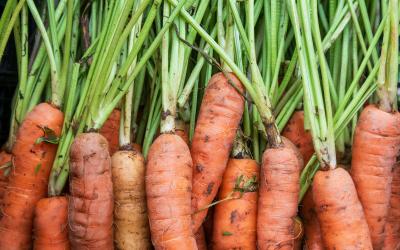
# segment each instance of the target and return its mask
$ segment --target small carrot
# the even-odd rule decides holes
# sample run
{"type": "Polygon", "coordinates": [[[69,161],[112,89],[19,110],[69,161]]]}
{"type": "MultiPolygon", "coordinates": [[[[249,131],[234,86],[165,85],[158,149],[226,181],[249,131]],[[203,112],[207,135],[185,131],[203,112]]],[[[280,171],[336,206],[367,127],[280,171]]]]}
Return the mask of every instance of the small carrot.
{"type": "Polygon", "coordinates": [[[117,151],[112,157],[112,172],[114,196],[114,234],[116,246],[120,249],[151,249],[150,234],[147,213],[145,187],[145,169],[143,156],[135,150],[125,150],[123,151],[117,151]]]}
{"type": "Polygon", "coordinates": [[[398,249],[400,248],[400,162],[397,162],[393,169],[393,176],[391,188],[391,195],[389,212],[385,229],[385,238],[384,243],[383,250],[387,250],[398,249]]]}
{"type": "Polygon", "coordinates": [[[68,198],[61,196],[55,197],[41,199],[36,205],[35,211],[34,224],[34,250],[69,250],[70,246],[68,238],[68,198]]]}
{"type": "Polygon", "coordinates": [[[161,134],[153,143],[150,148],[147,161],[146,174],[145,178],[147,199],[148,212],[152,241],[155,249],[178,249],[187,250],[197,249],[196,241],[193,233],[191,229],[191,203],[190,199],[192,190],[192,161],[189,149],[186,143],[178,136],[174,134],[161,134]]]}
{"type": "Polygon", "coordinates": [[[294,144],[297,146],[300,152],[303,157],[304,164],[307,163],[314,153],[314,149],[313,144],[312,137],[310,132],[305,130],[304,125],[304,111],[295,111],[292,116],[283,130],[282,135],[290,140],[294,144]]]}
{"type": "Polygon", "coordinates": [[[68,207],[69,233],[69,237],[72,249],[113,249],[113,198],[113,187],[111,173],[111,163],[107,141],[104,137],[97,133],[82,133],[76,137],[71,147],[70,154],[70,181],[69,179],[70,197],[68,207]]]}
{"type": "Polygon", "coordinates": [[[99,132],[102,135],[107,139],[109,147],[109,152],[111,156],[119,149],[119,131],[120,123],[121,111],[118,109],[114,109],[108,118],[103,125],[99,132]]]}
{"type": "Polygon", "coordinates": [[[367,220],[374,249],[382,249],[384,238],[384,231],[389,209],[392,176],[391,172],[396,160],[400,147],[400,113],[389,113],[384,111],[373,105],[368,105],[362,112],[355,130],[352,157],[351,175],[354,181],[360,201],[364,209],[365,216],[367,220]]]}
{"type": "Polygon", "coordinates": [[[259,249],[293,249],[295,236],[294,234],[295,220],[297,213],[299,190],[300,184],[299,183],[300,173],[303,163],[300,153],[294,144],[282,136],[282,144],[276,148],[269,148],[264,152],[262,160],[260,182],[258,205],[257,226],[257,240],[259,249]]]}
{"type": "Polygon", "coordinates": [[[326,171],[318,171],[314,178],[312,189],[315,206],[322,234],[322,238],[324,243],[325,249],[361,249],[365,250],[372,249],[371,239],[367,223],[362,206],[358,198],[354,184],[348,172],[342,168],[335,168],[337,169],[326,171]]]}
{"type": "Polygon", "coordinates": [[[231,73],[227,74],[227,78],[223,73],[217,73],[210,79],[202,101],[196,126],[192,142],[191,151],[194,166],[193,171],[192,213],[193,232],[197,232],[198,229],[203,222],[207,214],[207,209],[203,209],[212,202],[216,195],[219,187],[221,183],[223,174],[227,164],[233,143],[244,109],[244,99],[238,91],[231,83],[235,85],[241,92],[243,88],[237,77],[231,73]]]}
{"type": "Polygon", "coordinates": [[[300,211],[301,216],[302,216],[305,234],[305,245],[308,250],[323,250],[324,248],[321,231],[319,223],[316,212],[316,209],[313,198],[312,189],[310,188],[305,195],[302,204],[300,211]]]}
{"type": "Polygon", "coordinates": [[[205,237],[205,235],[203,227],[200,227],[200,228],[196,234],[195,235],[195,236],[197,247],[198,250],[207,250],[207,245],[205,237]]]}
{"type": "Polygon", "coordinates": [[[31,232],[32,232],[34,212],[36,204],[40,199],[45,197],[47,193],[48,183],[48,179],[57,148],[56,144],[51,143],[44,141],[37,141],[42,138],[47,137],[46,133],[51,131],[55,137],[60,135],[63,123],[63,115],[61,111],[52,105],[46,103],[42,103],[34,107],[32,111],[27,114],[18,131],[15,143],[13,147],[13,166],[10,172],[9,179],[9,183],[3,198],[2,211],[3,216],[0,221],[0,249],[30,249],[32,242],[31,232]]]}
{"type": "Polygon", "coordinates": [[[215,206],[213,234],[212,241],[213,249],[256,249],[257,205],[257,188],[259,167],[255,161],[250,159],[232,159],[229,160],[228,165],[223,176],[222,182],[218,196],[218,200],[222,200],[232,198],[232,199],[221,202],[215,206]]]}

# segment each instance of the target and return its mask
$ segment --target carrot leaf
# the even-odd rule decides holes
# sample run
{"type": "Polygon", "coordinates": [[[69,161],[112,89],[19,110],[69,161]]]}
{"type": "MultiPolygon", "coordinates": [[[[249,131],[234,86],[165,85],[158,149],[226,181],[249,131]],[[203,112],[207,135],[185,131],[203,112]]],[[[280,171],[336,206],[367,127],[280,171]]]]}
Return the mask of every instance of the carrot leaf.
{"type": "Polygon", "coordinates": [[[45,142],[53,144],[58,144],[59,142],[59,137],[57,137],[54,131],[46,126],[42,127],[43,126],[39,126],[43,131],[44,132],[44,136],[38,138],[35,142],[35,144],[38,144],[42,142],[45,142]]]}

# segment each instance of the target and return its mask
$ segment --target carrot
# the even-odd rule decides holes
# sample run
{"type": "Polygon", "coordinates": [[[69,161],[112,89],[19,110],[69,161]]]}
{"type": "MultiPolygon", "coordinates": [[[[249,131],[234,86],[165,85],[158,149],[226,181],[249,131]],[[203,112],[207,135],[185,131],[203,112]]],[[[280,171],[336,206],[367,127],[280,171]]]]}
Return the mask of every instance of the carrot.
{"type": "Polygon", "coordinates": [[[295,218],[297,214],[299,191],[299,184],[300,170],[303,164],[300,153],[293,143],[282,136],[282,143],[279,147],[267,149],[263,154],[261,170],[258,205],[257,224],[257,240],[259,249],[293,249],[295,236],[294,234],[295,218]]]}
{"type": "Polygon", "coordinates": [[[338,168],[328,171],[318,171],[314,178],[312,189],[315,206],[322,234],[324,245],[326,250],[335,249],[373,249],[366,219],[353,182],[348,172],[342,168],[338,168]]]}
{"type": "Polygon", "coordinates": [[[313,144],[312,137],[310,132],[305,130],[304,125],[304,111],[295,111],[282,132],[282,136],[288,138],[291,142],[297,146],[300,152],[303,157],[304,163],[305,164],[307,163],[314,153],[314,149],[313,144]]]}
{"type": "MultiPolygon", "coordinates": [[[[227,164],[232,146],[244,109],[244,99],[241,95],[228,81],[227,77],[222,73],[217,73],[210,79],[202,101],[196,126],[192,142],[191,153],[194,165],[193,174],[192,208],[193,232],[196,232],[205,218],[207,213],[207,209],[201,210],[212,202],[216,195],[219,187],[221,183],[223,174],[227,164]]],[[[240,82],[233,73],[227,74],[231,82],[242,91],[242,86],[240,82]]]]}
{"type": "Polygon", "coordinates": [[[82,133],[76,137],[71,147],[70,154],[70,197],[68,207],[69,233],[69,237],[72,249],[113,249],[113,234],[112,230],[113,222],[113,190],[111,172],[111,162],[109,153],[107,140],[101,135],[97,133],[82,133]]]}
{"type": "Polygon", "coordinates": [[[393,172],[393,178],[391,188],[391,195],[389,212],[385,230],[384,250],[399,249],[400,247],[400,162],[397,162],[394,167],[393,172]]]}
{"type": "Polygon", "coordinates": [[[195,236],[197,247],[198,250],[207,250],[207,245],[205,237],[205,235],[203,227],[200,227],[200,228],[195,235],[195,236]]]}
{"type": "Polygon", "coordinates": [[[388,113],[373,105],[368,105],[362,112],[355,130],[353,146],[352,159],[351,175],[354,181],[360,201],[364,209],[365,216],[367,220],[374,249],[381,249],[383,245],[384,235],[384,230],[387,218],[390,199],[390,193],[392,176],[391,172],[396,160],[400,147],[400,113],[388,113]]]}
{"type": "MultiPolygon", "coordinates": [[[[9,179],[9,174],[8,169],[10,168],[4,168],[0,169],[0,205],[3,199],[9,179]]],[[[0,166],[2,166],[6,164],[10,164],[11,162],[12,155],[8,153],[5,151],[1,151],[0,154],[0,166]]]]}
{"type": "Polygon", "coordinates": [[[142,151],[141,145],[140,145],[136,143],[132,143],[132,148],[138,152],[141,153],[142,151]]]}
{"type": "Polygon", "coordinates": [[[304,225],[300,217],[296,217],[295,221],[294,232],[295,237],[294,248],[292,249],[297,250],[301,250],[302,248],[303,239],[304,235],[304,225]]]}
{"type": "Polygon", "coordinates": [[[145,174],[144,158],[140,153],[135,150],[128,150],[124,151],[117,151],[112,157],[112,172],[114,196],[114,234],[116,245],[119,249],[151,249],[150,236],[147,213],[145,190],[145,182],[144,178],[145,174]]]}
{"type": "Polygon", "coordinates": [[[179,136],[172,134],[161,134],[152,144],[149,151],[146,170],[146,188],[148,212],[152,241],[155,249],[197,249],[196,242],[191,229],[191,211],[190,198],[192,190],[192,162],[189,149],[185,142],[179,136]]]}
{"type": "Polygon", "coordinates": [[[68,238],[68,230],[67,226],[68,222],[68,198],[60,196],[58,197],[54,197],[41,199],[36,205],[35,211],[34,226],[34,250],[66,250],[70,249],[70,246],[68,238]]]}
{"type": "Polygon", "coordinates": [[[49,104],[45,103],[41,103],[35,107],[32,111],[27,114],[18,131],[15,143],[13,147],[13,167],[10,172],[9,183],[3,198],[2,211],[3,215],[0,221],[0,249],[30,249],[32,240],[31,235],[35,205],[40,199],[45,197],[47,193],[47,189],[48,179],[53,161],[57,150],[57,145],[51,143],[45,142],[36,143],[39,138],[46,136],[44,132],[46,127],[54,132],[55,136],[60,136],[63,123],[63,115],[61,111],[49,104]]]}
{"type": "Polygon", "coordinates": [[[175,134],[179,136],[184,140],[187,145],[189,145],[189,138],[188,129],[189,129],[187,124],[180,120],[178,120],[176,121],[175,134]]]}
{"type": "Polygon", "coordinates": [[[305,195],[302,204],[300,211],[301,216],[302,216],[305,234],[305,245],[308,250],[323,250],[324,248],[321,231],[319,223],[316,212],[316,208],[314,203],[312,189],[310,188],[305,195]]]}
{"type": "Polygon", "coordinates": [[[121,111],[118,109],[114,109],[108,118],[103,125],[99,132],[102,135],[107,139],[109,147],[109,152],[111,156],[119,149],[119,131],[120,123],[121,111]]]}
{"type": "Polygon", "coordinates": [[[221,202],[215,206],[213,234],[212,241],[213,249],[256,249],[257,205],[257,185],[259,168],[255,160],[247,159],[232,159],[229,160],[228,165],[225,171],[218,196],[218,200],[222,200],[232,196],[234,199],[221,202]],[[239,190],[239,185],[243,186],[243,190],[239,190]]]}

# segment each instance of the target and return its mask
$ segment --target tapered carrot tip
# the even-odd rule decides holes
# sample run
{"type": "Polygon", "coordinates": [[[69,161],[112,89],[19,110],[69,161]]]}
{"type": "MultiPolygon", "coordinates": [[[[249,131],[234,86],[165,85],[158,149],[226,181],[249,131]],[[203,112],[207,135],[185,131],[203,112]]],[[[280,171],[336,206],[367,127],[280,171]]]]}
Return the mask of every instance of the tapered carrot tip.
{"type": "Polygon", "coordinates": [[[304,111],[295,111],[282,132],[282,135],[291,141],[299,150],[303,158],[305,165],[312,156],[314,152],[312,137],[310,132],[305,130],[304,125],[304,111]]]}
{"type": "Polygon", "coordinates": [[[196,241],[191,228],[191,206],[192,176],[192,161],[188,145],[178,136],[174,134],[162,134],[155,140],[150,148],[148,156],[145,181],[146,187],[147,203],[152,242],[155,248],[165,250],[173,249],[192,250],[197,249],[196,241]]]}
{"type": "Polygon", "coordinates": [[[374,249],[382,249],[385,234],[385,226],[388,216],[390,199],[392,176],[392,168],[396,162],[397,157],[400,149],[400,112],[390,113],[381,110],[373,105],[368,105],[361,114],[355,131],[352,152],[352,158],[351,175],[354,181],[360,201],[363,207],[365,215],[369,228],[374,249]]]}
{"type": "Polygon", "coordinates": [[[47,194],[48,183],[48,179],[57,149],[57,145],[52,143],[36,141],[39,139],[47,137],[45,131],[49,132],[51,130],[55,136],[60,136],[63,123],[63,115],[61,111],[47,103],[41,103],[28,113],[18,130],[16,140],[13,149],[13,167],[10,172],[9,179],[9,183],[3,198],[2,217],[0,221],[0,249],[27,249],[31,247],[32,241],[32,231],[34,211],[36,203],[47,194]]]}
{"type": "Polygon", "coordinates": [[[35,211],[34,228],[34,250],[66,250],[70,249],[70,246],[68,238],[68,218],[67,214],[68,210],[68,199],[65,197],[54,197],[42,199],[37,203],[35,211]]]}
{"type": "Polygon", "coordinates": [[[121,111],[118,109],[114,109],[108,118],[103,125],[99,132],[102,135],[107,139],[109,147],[109,151],[110,155],[113,155],[119,148],[119,131],[120,123],[121,111]]]}
{"type": "Polygon", "coordinates": [[[373,249],[366,219],[353,182],[348,172],[341,168],[337,168],[329,171],[318,171],[315,176],[312,189],[313,193],[313,197],[325,247],[326,250],[341,249],[355,249],[364,250],[373,249]]]}

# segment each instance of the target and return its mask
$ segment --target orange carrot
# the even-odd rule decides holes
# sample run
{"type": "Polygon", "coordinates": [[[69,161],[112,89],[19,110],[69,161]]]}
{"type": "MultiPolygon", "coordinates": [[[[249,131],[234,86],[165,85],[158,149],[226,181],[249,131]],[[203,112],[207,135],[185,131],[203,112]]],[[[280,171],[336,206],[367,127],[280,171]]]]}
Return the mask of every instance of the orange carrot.
{"type": "Polygon", "coordinates": [[[152,241],[155,249],[178,249],[187,250],[197,249],[196,242],[191,229],[191,203],[190,199],[192,190],[192,161],[189,149],[186,143],[178,136],[174,134],[161,134],[153,143],[150,148],[148,156],[146,172],[146,188],[148,212],[152,241]]]}
{"type": "Polygon", "coordinates": [[[119,133],[120,123],[121,111],[118,109],[114,109],[108,118],[103,125],[99,132],[102,135],[107,139],[109,147],[109,152],[111,156],[119,149],[119,133]]]}
{"type": "Polygon", "coordinates": [[[282,135],[290,140],[294,144],[297,146],[302,156],[303,156],[304,164],[306,164],[312,156],[314,152],[312,137],[310,131],[305,131],[304,124],[304,111],[295,111],[282,132],[282,135]]]}
{"type": "MultiPolygon", "coordinates": [[[[9,173],[7,169],[10,169],[8,168],[4,168],[0,169],[0,204],[1,204],[7,185],[8,185],[9,173]]],[[[8,153],[5,151],[1,151],[0,154],[0,166],[11,163],[11,161],[12,155],[8,153]]]]}
{"type": "Polygon", "coordinates": [[[221,202],[215,206],[213,234],[212,241],[213,249],[256,249],[257,205],[257,185],[259,168],[255,160],[248,159],[230,159],[226,168],[218,196],[218,200],[222,200],[232,196],[234,199],[221,202]],[[248,185],[242,191],[238,190],[238,182],[242,179],[240,187],[248,185]]]}
{"type": "Polygon", "coordinates": [[[385,230],[385,237],[383,250],[387,250],[398,249],[400,248],[400,162],[397,162],[394,167],[393,172],[393,178],[391,188],[391,195],[389,212],[385,230]]]}
{"type": "Polygon", "coordinates": [[[185,143],[189,145],[189,136],[188,129],[189,131],[188,125],[183,122],[184,121],[178,120],[176,121],[175,134],[181,137],[185,142],[185,143]]]}
{"type": "Polygon", "coordinates": [[[302,204],[300,211],[301,216],[302,216],[305,234],[305,245],[308,250],[323,250],[324,248],[323,244],[321,231],[319,223],[316,212],[316,208],[313,199],[312,188],[310,188],[305,195],[302,204]]]}
{"type": "Polygon", "coordinates": [[[227,74],[230,80],[222,73],[216,73],[210,80],[203,98],[192,142],[191,153],[194,165],[193,172],[192,213],[193,227],[193,232],[197,232],[198,229],[207,215],[207,209],[203,209],[212,202],[216,195],[219,187],[221,183],[223,174],[227,164],[232,146],[244,109],[244,99],[237,89],[230,84],[230,82],[242,91],[242,85],[233,73],[227,74]]]}
{"type": "Polygon", "coordinates": [[[196,234],[195,235],[195,236],[197,247],[198,250],[207,250],[207,245],[205,237],[205,235],[203,227],[200,227],[200,228],[196,234]]]}
{"type": "Polygon", "coordinates": [[[400,147],[400,113],[388,113],[373,105],[368,105],[361,113],[355,132],[353,145],[351,175],[354,181],[360,201],[364,209],[365,216],[367,220],[374,249],[381,249],[383,245],[384,235],[384,231],[387,218],[390,199],[390,193],[392,177],[391,172],[396,160],[400,147]]]}
{"type": "Polygon", "coordinates": [[[300,153],[294,144],[282,136],[282,144],[276,148],[270,148],[265,151],[263,155],[261,170],[259,194],[258,204],[257,227],[257,240],[259,249],[293,249],[295,236],[294,234],[295,218],[297,214],[299,191],[299,183],[300,173],[303,163],[300,153]]]}
{"type": "Polygon", "coordinates": [[[108,150],[108,144],[106,139],[98,133],[84,133],[77,136],[71,146],[70,155],[70,179],[69,181],[70,195],[68,207],[69,232],[69,237],[72,249],[113,249],[113,187],[111,173],[111,162],[108,150]]]}
{"type": "Polygon", "coordinates": [[[360,249],[367,250],[372,248],[371,240],[367,222],[353,182],[348,172],[342,168],[335,168],[337,169],[326,171],[318,171],[314,178],[312,189],[315,206],[322,234],[322,238],[324,243],[325,249],[329,250],[338,249],[360,249]]]}
{"type": "Polygon", "coordinates": [[[292,249],[297,250],[301,250],[302,248],[303,239],[304,235],[304,225],[300,217],[296,217],[295,221],[294,232],[295,237],[294,248],[292,249]]]}
{"type": "Polygon", "coordinates": [[[9,183],[3,198],[2,210],[3,216],[0,221],[0,249],[30,249],[32,241],[31,235],[35,205],[40,199],[46,197],[48,185],[48,179],[57,148],[57,145],[46,142],[42,142],[36,143],[38,139],[45,136],[46,127],[54,132],[56,136],[60,135],[63,123],[63,115],[61,111],[49,104],[45,103],[41,103],[30,112],[27,115],[19,128],[13,150],[13,167],[10,172],[9,183]]]}
{"type": "Polygon", "coordinates": [[[41,199],[36,205],[35,211],[34,226],[34,250],[66,250],[70,249],[70,246],[68,238],[68,199],[65,197],[59,196],[61,197],[54,197],[41,199]]]}
{"type": "Polygon", "coordinates": [[[142,152],[142,149],[140,145],[136,143],[133,143],[132,146],[133,149],[140,153],[142,152]]]}

